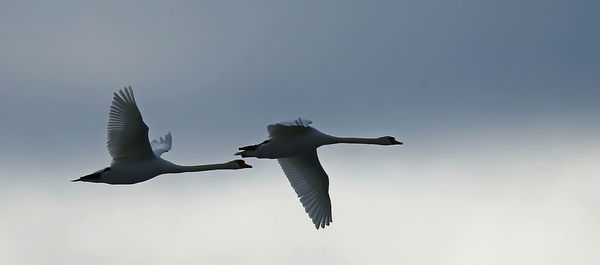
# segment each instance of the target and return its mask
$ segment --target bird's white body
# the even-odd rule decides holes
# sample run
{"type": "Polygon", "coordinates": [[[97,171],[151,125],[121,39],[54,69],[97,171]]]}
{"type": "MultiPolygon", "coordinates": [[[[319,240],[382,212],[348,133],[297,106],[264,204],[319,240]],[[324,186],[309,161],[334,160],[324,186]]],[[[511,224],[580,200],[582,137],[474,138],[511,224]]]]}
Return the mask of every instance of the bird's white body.
{"type": "Polygon", "coordinates": [[[111,169],[101,172],[101,178],[105,183],[114,184],[133,184],[145,181],[162,174],[170,173],[174,173],[174,164],[163,159],[159,158],[156,158],[138,162],[119,164],[109,167],[111,169]]]}
{"type": "Polygon", "coordinates": [[[159,175],[166,174],[201,171],[224,169],[239,169],[240,167],[237,161],[233,161],[228,163],[199,166],[185,166],[177,165],[158,157],[138,162],[119,164],[104,169],[97,172],[101,175],[102,182],[110,184],[133,184],[149,180],[159,175]]]}
{"type": "Polygon", "coordinates": [[[331,204],[328,192],[329,182],[328,176],[319,162],[316,150],[320,146],[339,143],[390,145],[402,144],[390,136],[375,138],[360,138],[336,137],[321,132],[309,126],[312,122],[301,118],[296,120],[272,124],[267,127],[270,138],[259,144],[239,148],[241,152],[235,153],[244,157],[249,157],[277,159],[308,214],[317,229],[324,227],[332,222],[331,209],[331,204]]]}
{"type": "Polygon", "coordinates": [[[162,174],[202,171],[224,169],[232,169],[251,168],[242,160],[236,160],[225,163],[218,164],[191,166],[179,166],[159,157],[172,149],[172,137],[170,133],[160,140],[148,141],[148,127],[144,122],[135,101],[132,89],[129,87],[114,94],[109,116],[107,146],[113,160],[110,166],[73,181],[79,181],[112,184],[134,184],[148,180],[162,174]]]}
{"type": "Polygon", "coordinates": [[[269,142],[262,144],[254,151],[252,156],[259,158],[267,158],[274,159],[290,157],[310,151],[314,150],[321,146],[335,143],[335,137],[325,134],[311,127],[307,127],[306,132],[296,135],[288,137],[283,139],[277,138],[270,139],[269,142]]]}

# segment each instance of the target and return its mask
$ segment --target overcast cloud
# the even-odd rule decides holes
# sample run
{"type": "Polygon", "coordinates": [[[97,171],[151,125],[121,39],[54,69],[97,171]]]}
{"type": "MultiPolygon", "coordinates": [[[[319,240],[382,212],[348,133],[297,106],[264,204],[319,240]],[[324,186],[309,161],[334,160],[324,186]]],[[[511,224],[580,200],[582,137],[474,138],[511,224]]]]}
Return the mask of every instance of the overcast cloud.
{"type": "Polygon", "coordinates": [[[0,139],[0,259],[9,264],[498,264],[599,264],[600,232],[598,160],[600,156],[600,63],[599,4],[592,1],[408,1],[128,1],[3,1],[0,16],[0,139]],[[152,139],[172,131],[174,146],[165,158],[185,165],[229,161],[238,147],[264,140],[268,123],[301,117],[313,120],[315,128],[334,135],[371,137],[393,135],[407,144],[399,147],[355,146],[327,146],[318,152],[330,177],[334,221],[331,227],[316,232],[275,161],[249,159],[252,170],[167,175],[130,187],[73,183],[67,181],[106,166],[111,161],[105,145],[108,108],[114,91],[131,84],[152,139]]]}

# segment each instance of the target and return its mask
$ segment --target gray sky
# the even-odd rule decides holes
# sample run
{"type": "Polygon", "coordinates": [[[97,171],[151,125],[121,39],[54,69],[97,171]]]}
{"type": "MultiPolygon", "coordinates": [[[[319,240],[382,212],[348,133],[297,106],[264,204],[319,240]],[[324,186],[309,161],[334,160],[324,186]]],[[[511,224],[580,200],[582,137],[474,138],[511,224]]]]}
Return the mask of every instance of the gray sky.
{"type": "Polygon", "coordinates": [[[600,59],[599,4],[593,1],[414,1],[177,1],[163,2],[3,1],[0,11],[0,136],[3,140],[0,173],[0,258],[12,264],[324,264],[598,264],[597,247],[600,243],[597,161],[600,156],[600,59]],[[152,139],[172,131],[175,148],[164,157],[182,165],[229,161],[238,147],[264,140],[268,123],[301,117],[311,119],[320,131],[343,136],[373,136],[393,135],[407,144],[401,147],[331,146],[320,149],[320,158],[331,178],[334,223],[325,230],[315,231],[275,160],[247,160],[256,167],[251,170],[162,176],[131,187],[71,183],[67,181],[107,165],[111,161],[105,146],[106,125],[112,92],[131,84],[152,139]]]}

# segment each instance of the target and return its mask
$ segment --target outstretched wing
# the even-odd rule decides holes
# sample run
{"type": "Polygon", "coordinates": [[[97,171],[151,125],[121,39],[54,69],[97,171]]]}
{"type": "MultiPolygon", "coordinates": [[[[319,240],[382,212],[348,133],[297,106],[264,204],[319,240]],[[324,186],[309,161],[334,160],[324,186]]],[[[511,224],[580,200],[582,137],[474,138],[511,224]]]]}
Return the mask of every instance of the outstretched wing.
{"type": "Polygon", "coordinates": [[[164,138],[162,137],[161,136],[159,140],[154,140],[151,142],[152,152],[153,150],[155,157],[159,157],[164,153],[170,151],[172,147],[172,137],[170,131],[164,138]]]}
{"type": "Polygon", "coordinates": [[[298,196],[303,206],[317,229],[326,227],[332,222],[331,203],[328,192],[329,182],[328,177],[321,165],[318,159],[316,149],[307,153],[292,157],[278,159],[279,162],[284,172],[298,196]]]}
{"type": "Polygon", "coordinates": [[[112,165],[129,162],[135,162],[155,157],[148,140],[148,127],[144,122],[135,101],[131,87],[127,87],[114,94],[113,99],[109,115],[107,145],[108,149],[113,159],[112,165]]]}
{"type": "Polygon", "coordinates": [[[306,119],[298,118],[297,120],[282,122],[271,124],[267,126],[267,130],[269,134],[269,137],[274,138],[283,138],[305,132],[309,129],[309,125],[313,122],[306,119]]]}

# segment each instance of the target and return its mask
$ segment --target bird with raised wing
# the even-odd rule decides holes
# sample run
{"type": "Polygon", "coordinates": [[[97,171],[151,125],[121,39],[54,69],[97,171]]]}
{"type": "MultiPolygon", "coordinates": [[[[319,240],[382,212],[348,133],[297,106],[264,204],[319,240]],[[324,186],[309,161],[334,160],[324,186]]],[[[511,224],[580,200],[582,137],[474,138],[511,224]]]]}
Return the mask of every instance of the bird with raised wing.
{"type": "Polygon", "coordinates": [[[235,160],[225,163],[190,166],[177,165],[161,158],[162,154],[171,150],[172,144],[171,132],[163,138],[149,142],[148,137],[148,127],[144,122],[135,100],[132,87],[127,87],[114,94],[109,114],[107,147],[113,160],[110,166],[72,181],[75,182],[88,182],[112,184],[133,184],[145,181],[164,174],[229,169],[240,169],[253,167],[240,160],[235,160]]]}
{"type": "Polygon", "coordinates": [[[324,228],[332,223],[331,201],[328,193],[329,185],[329,180],[327,175],[320,163],[317,154],[317,148],[324,145],[343,143],[355,144],[398,145],[404,144],[389,136],[374,138],[362,138],[338,137],[322,133],[309,125],[313,122],[309,120],[300,118],[293,121],[282,122],[268,125],[267,130],[270,138],[259,144],[241,147],[236,155],[247,157],[277,159],[280,165],[316,228],[324,228]]]}

